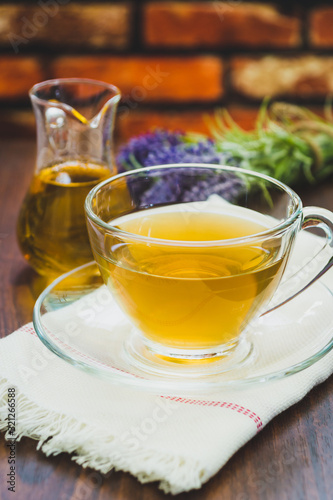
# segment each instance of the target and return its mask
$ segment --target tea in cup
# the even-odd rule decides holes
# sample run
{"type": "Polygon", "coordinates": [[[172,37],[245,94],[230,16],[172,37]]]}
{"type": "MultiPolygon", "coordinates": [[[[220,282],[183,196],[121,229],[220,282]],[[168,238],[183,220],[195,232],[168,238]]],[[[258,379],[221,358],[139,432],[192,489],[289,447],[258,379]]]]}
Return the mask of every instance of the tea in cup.
{"type": "Polygon", "coordinates": [[[103,279],[113,296],[134,326],[145,348],[156,355],[175,361],[229,357],[243,342],[251,325],[267,308],[280,283],[298,232],[308,225],[324,224],[328,234],[332,235],[333,215],[322,209],[303,209],[301,201],[296,193],[280,182],[263,175],[233,167],[195,164],[181,164],[145,168],[117,175],[99,184],[88,195],[85,206],[91,247],[103,279]],[[170,191],[168,202],[161,203],[156,195],[163,186],[167,186],[170,191]],[[209,185],[217,189],[199,189],[209,185]]]}

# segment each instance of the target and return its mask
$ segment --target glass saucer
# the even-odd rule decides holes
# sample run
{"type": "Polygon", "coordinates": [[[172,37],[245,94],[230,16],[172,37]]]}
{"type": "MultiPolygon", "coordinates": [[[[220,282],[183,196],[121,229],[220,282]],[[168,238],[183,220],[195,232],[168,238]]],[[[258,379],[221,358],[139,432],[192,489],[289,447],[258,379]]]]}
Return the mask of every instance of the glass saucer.
{"type": "Polygon", "coordinates": [[[60,277],[44,290],[36,302],[33,319],[35,329],[39,338],[50,350],[69,363],[88,372],[107,379],[111,382],[160,394],[174,395],[213,392],[223,388],[262,383],[287,377],[308,368],[332,350],[333,346],[333,329],[332,318],[333,296],[330,290],[322,283],[318,282],[287,304],[259,318],[247,333],[245,338],[252,344],[253,352],[247,363],[242,363],[229,370],[211,369],[210,364],[202,360],[194,366],[181,361],[177,365],[177,370],[169,372],[166,360],[161,360],[159,370],[151,369],[140,362],[135,364],[132,357],[128,355],[129,348],[135,341],[133,334],[133,327],[120,310],[102,281],[96,264],[91,262],[60,277]]]}

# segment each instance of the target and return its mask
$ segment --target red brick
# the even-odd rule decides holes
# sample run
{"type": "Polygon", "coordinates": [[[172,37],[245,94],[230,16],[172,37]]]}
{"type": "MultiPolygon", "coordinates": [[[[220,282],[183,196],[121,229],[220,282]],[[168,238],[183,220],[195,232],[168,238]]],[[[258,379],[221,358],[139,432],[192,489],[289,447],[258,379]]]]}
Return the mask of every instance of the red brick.
{"type": "Polygon", "coordinates": [[[53,62],[53,77],[87,77],[105,81],[117,85],[121,90],[124,97],[124,102],[128,102],[129,109],[135,109],[140,102],[164,101],[171,102],[211,101],[219,99],[222,95],[222,63],[217,57],[209,56],[187,57],[134,57],[85,56],[81,57],[62,57],[53,62]]]}
{"type": "Polygon", "coordinates": [[[333,7],[320,7],[315,10],[311,12],[310,16],[309,37],[311,43],[314,47],[327,48],[333,47],[333,7]]]}
{"type": "Polygon", "coordinates": [[[43,44],[43,46],[78,47],[91,47],[95,48],[106,47],[112,47],[122,49],[128,46],[130,39],[130,18],[131,12],[129,4],[105,4],[81,5],[77,3],[71,3],[61,7],[56,1],[49,12],[45,7],[24,4],[14,5],[1,5],[0,10],[0,45],[12,45],[16,53],[30,43],[35,44],[43,44]]]}
{"type": "Polygon", "coordinates": [[[177,47],[217,47],[234,46],[257,47],[297,47],[301,44],[300,21],[297,17],[284,15],[279,12],[276,7],[257,3],[249,4],[242,2],[235,4],[228,2],[214,2],[190,2],[186,3],[178,2],[152,2],[147,4],[144,11],[144,31],[145,41],[148,46],[177,47]]]}
{"type": "Polygon", "coordinates": [[[38,60],[32,57],[11,56],[1,55],[0,58],[0,99],[7,98],[23,98],[28,96],[29,89],[36,83],[43,80],[44,76],[38,60]]]}
{"type": "Polygon", "coordinates": [[[257,99],[261,99],[267,96],[286,96],[309,97],[316,97],[325,96],[333,91],[333,57],[315,56],[305,55],[307,56],[286,58],[269,56],[258,58],[238,57],[233,59],[231,65],[231,82],[235,90],[241,94],[257,99]]]}
{"type": "Polygon", "coordinates": [[[156,128],[162,128],[175,131],[191,131],[205,134],[209,134],[209,129],[203,118],[205,113],[212,116],[212,112],[197,112],[199,111],[187,112],[176,111],[170,112],[144,111],[136,111],[128,113],[120,114],[117,121],[117,135],[120,142],[125,142],[132,137],[156,128]]]}

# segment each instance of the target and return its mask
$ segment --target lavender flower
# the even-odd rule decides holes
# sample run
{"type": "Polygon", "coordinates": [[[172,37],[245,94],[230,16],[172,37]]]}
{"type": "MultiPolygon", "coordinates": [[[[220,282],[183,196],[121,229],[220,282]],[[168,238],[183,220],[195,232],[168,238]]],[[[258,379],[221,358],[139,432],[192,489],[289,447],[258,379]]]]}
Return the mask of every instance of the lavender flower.
{"type": "Polygon", "coordinates": [[[117,158],[118,171],[121,172],[132,169],[158,165],[185,163],[201,163],[222,164],[230,160],[230,156],[217,151],[213,140],[209,139],[204,139],[198,142],[191,141],[187,135],[181,132],[170,132],[163,130],[157,130],[156,132],[144,134],[131,139],[126,145],[121,148],[117,158]]]}
{"type": "Polygon", "coordinates": [[[159,149],[150,151],[145,162],[145,166],[149,166],[166,164],[191,163],[222,164],[228,159],[226,154],[217,152],[213,141],[209,139],[196,143],[189,143],[183,142],[177,145],[174,145],[170,147],[163,146],[159,149]]]}
{"type": "MultiPolygon", "coordinates": [[[[169,132],[161,129],[155,132],[145,134],[131,139],[126,145],[122,147],[117,157],[118,172],[144,167],[171,164],[188,163],[221,164],[234,163],[230,155],[217,151],[214,141],[210,139],[204,139],[200,141],[195,141],[189,136],[181,132],[169,132]]],[[[139,206],[151,206],[175,202],[184,202],[205,200],[212,194],[218,194],[228,201],[232,201],[240,191],[242,184],[237,176],[223,174],[210,176],[205,173],[202,177],[184,175],[179,171],[174,171],[161,176],[150,183],[145,182],[139,190],[137,182],[129,182],[129,186],[139,206]]]]}
{"type": "Polygon", "coordinates": [[[206,201],[212,194],[217,194],[225,200],[229,202],[233,202],[244,188],[244,184],[238,176],[230,174],[226,175],[222,173],[216,178],[215,176],[210,178],[209,177],[196,183],[193,187],[184,192],[182,196],[182,202],[206,201]]]}
{"type": "MultiPolygon", "coordinates": [[[[118,172],[122,172],[128,170],[161,164],[162,163],[151,163],[152,160],[147,161],[148,156],[162,150],[167,153],[172,148],[183,143],[185,134],[178,132],[170,132],[163,130],[157,130],[157,131],[144,134],[130,139],[128,143],[121,148],[117,157],[118,172]]],[[[168,163],[173,163],[169,161],[168,163]]]]}
{"type": "Polygon", "coordinates": [[[209,170],[189,166],[168,172],[164,171],[160,173],[160,177],[158,177],[159,172],[154,172],[157,178],[153,184],[142,192],[140,199],[140,205],[146,207],[171,203],[184,203],[191,202],[206,201],[211,195],[216,194],[229,202],[233,202],[244,189],[244,183],[239,177],[232,173],[226,172],[217,173],[209,170]]]}

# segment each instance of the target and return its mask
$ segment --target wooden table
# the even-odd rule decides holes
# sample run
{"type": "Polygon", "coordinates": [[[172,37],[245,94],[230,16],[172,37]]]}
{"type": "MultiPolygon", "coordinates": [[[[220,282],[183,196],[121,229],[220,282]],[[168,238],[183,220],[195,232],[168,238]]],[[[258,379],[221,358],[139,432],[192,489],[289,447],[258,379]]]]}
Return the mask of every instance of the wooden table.
{"type": "MultiPolygon", "coordinates": [[[[294,500],[327,500],[332,498],[333,482],[333,376],[328,381],[315,388],[299,403],[278,416],[256,437],[235,454],[222,470],[200,490],[180,495],[176,499],[185,500],[294,500]]],[[[104,478],[80,467],[70,460],[70,456],[66,454],[48,458],[41,452],[36,450],[36,442],[25,438],[17,444],[17,470],[16,493],[8,492],[6,482],[8,449],[2,434],[0,440],[0,499],[33,500],[150,500],[173,498],[163,494],[155,484],[142,485],[131,475],[119,472],[110,474],[108,478],[104,478]]],[[[0,299],[0,335],[4,336],[31,320],[34,301],[39,290],[35,275],[22,258],[16,244],[15,226],[18,211],[32,175],[35,150],[34,140],[21,140],[0,142],[0,249],[1,276],[0,299]]],[[[333,184],[331,180],[319,188],[303,190],[301,194],[305,204],[319,205],[333,210],[333,184]]]]}

